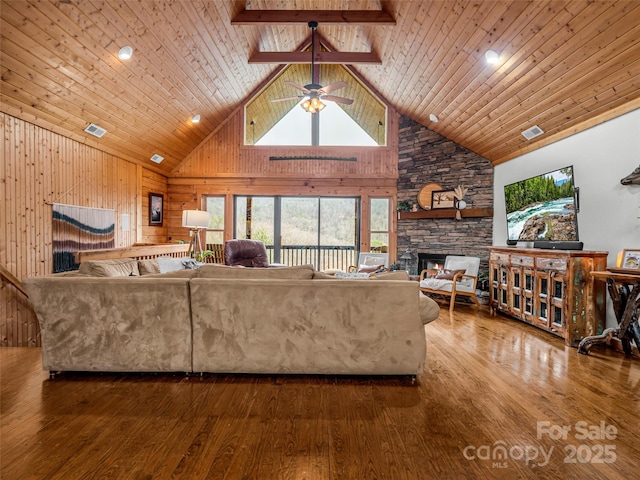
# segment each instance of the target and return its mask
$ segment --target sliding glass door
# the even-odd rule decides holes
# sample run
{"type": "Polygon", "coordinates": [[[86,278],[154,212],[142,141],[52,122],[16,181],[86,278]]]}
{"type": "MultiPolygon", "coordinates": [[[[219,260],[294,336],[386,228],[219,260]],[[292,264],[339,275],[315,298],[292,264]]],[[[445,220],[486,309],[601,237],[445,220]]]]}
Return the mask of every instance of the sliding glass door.
{"type": "Polygon", "coordinates": [[[359,228],[359,197],[297,197],[235,196],[235,209],[234,237],[258,239],[264,242],[267,246],[272,262],[289,265],[312,264],[318,269],[334,268],[344,270],[355,263],[359,228]]]}

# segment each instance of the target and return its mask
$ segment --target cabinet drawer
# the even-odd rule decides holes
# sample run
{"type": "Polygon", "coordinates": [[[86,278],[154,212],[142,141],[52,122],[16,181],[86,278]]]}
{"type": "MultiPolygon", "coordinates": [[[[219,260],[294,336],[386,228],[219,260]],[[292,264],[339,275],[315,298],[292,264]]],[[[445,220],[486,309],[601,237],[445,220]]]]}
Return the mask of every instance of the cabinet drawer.
{"type": "Polygon", "coordinates": [[[511,264],[513,265],[533,267],[534,263],[534,257],[515,255],[511,255],[511,264]]]}
{"type": "Polygon", "coordinates": [[[536,269],[554,270],[561,271],[566,271],[567,263],[566,259],[562,258],[536,258],[536,269]]]}
{"type": "Polygon", "coordinates": [[[510,254],[506,253],[500,253],[492,252],[490,255],[490,261],[501,264],[507,264],[509,261],[510,254]]]}

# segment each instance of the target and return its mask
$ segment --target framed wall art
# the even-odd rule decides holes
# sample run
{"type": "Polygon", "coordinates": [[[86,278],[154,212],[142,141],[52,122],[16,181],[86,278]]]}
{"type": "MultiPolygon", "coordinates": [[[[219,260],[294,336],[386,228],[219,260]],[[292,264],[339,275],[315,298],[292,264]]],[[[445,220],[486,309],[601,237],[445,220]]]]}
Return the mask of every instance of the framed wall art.
{"type": "Polygon", "coordinates": [[[455,199],[453,190],[437,190],[431,192],[431,209],[451,209],[455,208],[455,199]]]}
{"type": "Polygon", "coordinates": [[[149,193],[149,224],[153,226],[162,226],[164,213],[163,208],[163,195],[156,193],[149,193]]]}
{"type": "Polygon", "coordinates": [[[626,270],[633,270],[640,273],[640,249],[625,249],[622,253],[622,258],[620,268],[626,270]]]}

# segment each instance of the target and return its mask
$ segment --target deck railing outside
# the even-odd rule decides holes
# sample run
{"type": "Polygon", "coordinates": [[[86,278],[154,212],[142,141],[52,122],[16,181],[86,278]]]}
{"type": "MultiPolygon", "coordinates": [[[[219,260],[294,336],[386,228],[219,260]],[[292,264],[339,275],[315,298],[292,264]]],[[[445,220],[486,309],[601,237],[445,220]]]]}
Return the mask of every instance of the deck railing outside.
{"type": "MultiPolygon", "coordinates": [[[[291,266],[307,264],[312,264],[317,270],[334,269],[338,269],[346,272],[349,267],[357,264],[355,246],[339,246],[331,245],[327,246],[307,245],[284,245],[280,247],[280,256],[279,263],[291,266]]],[[[224,263],[223,245],[206,244],[206,249],[217,252],[217,255],[207,258],[207,263],[224,263]]],[[[270,263],[275,263],[274,258],[274,245],[266,245],[270,263]]]]}
{"type": "MultiPolygon", "coordinates": [[[[289,266],[308,264],[312,264],[318,270],[335,269],[346,271],[350,265],[356,265],[356,254],[354,246],[341,246],[329,245],[325,246],[309,245],[283,245],[280,249],[280,262],[289,266]]],[[[266,245],[267,251],[271,262],[273,262],[274,249],[274,245],[266,245]]]]}

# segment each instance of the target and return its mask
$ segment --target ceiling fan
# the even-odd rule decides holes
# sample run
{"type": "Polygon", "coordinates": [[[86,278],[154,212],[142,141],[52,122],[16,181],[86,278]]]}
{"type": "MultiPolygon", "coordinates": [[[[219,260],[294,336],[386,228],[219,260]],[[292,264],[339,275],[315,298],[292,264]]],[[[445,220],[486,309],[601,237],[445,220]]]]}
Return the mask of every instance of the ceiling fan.
{"type": "Polygon", "coordinates": [[[334,102],[349,105],[353,103],[354,100],[329,94],[331,92],[342,88],[348,85],[343,81],[339,81],[323,87],[322,85],[314,83],[315,75],[314,51],[315,47],[315,32],[319,23],[315,21],[309,21],[308,25],[312,32],[311,53],[311,83],[304,86],[290,81],[283,82],[303,92],[303,95],[270,100],[273,103],[308,97],[308,99],[300,105],[306,112],[315,113],[323,109],[325,105],[322,100],[334,102]]]}

